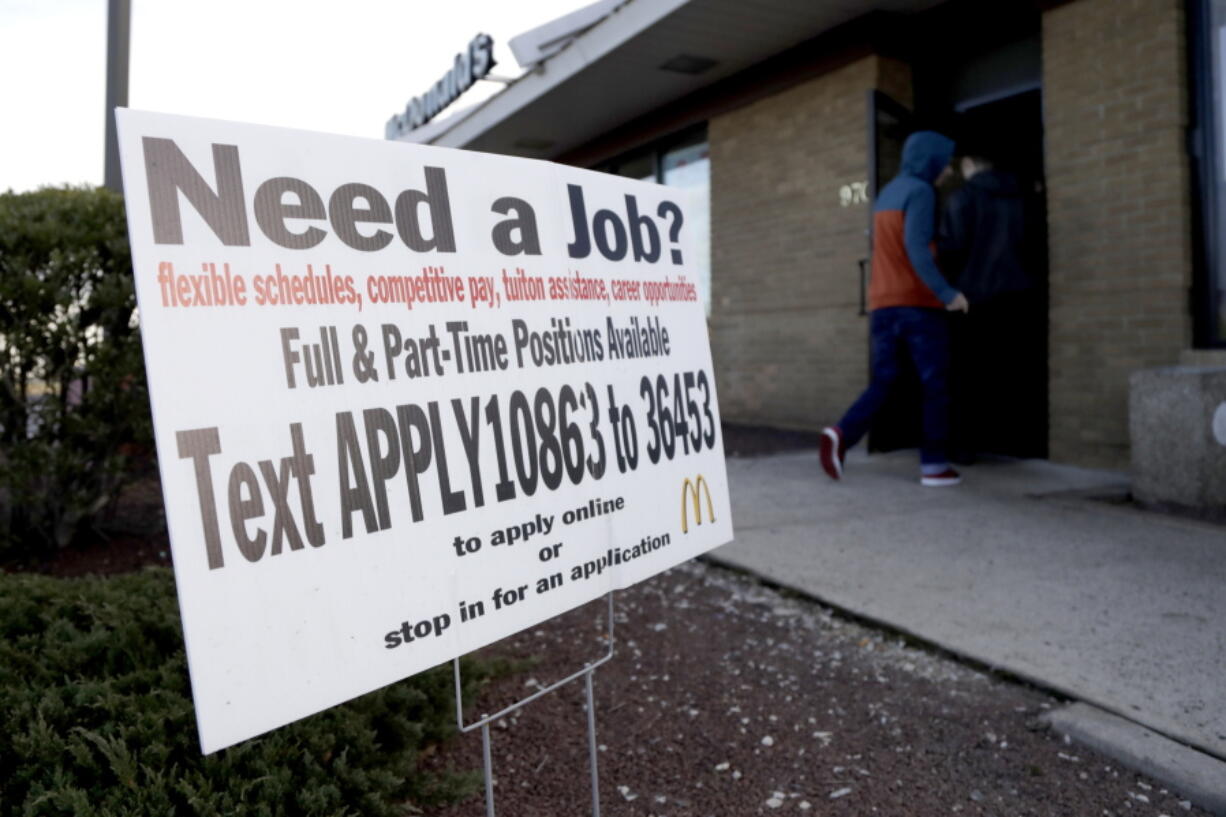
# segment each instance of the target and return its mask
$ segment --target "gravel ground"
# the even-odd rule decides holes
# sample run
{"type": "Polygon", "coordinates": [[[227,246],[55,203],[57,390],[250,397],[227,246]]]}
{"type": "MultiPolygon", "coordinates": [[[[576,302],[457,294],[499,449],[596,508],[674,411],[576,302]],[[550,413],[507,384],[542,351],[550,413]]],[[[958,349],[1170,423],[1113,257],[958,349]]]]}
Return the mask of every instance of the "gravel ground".
{"type": "MultiPolygon", "coordinates": [[[[735,572],[694,561],[616,595],[617,656],[594,675],[603,815],[883,815],[1170,815],[1205,814],[1158,785],[1043,729],[1036,718],[1062,702],[1033,688],[996,677],[834,613],[816,603],[784,595],[735,572]]],[[[517,816],[591,813],[583,682],[578,681],[505,717],[492,728],[497,814],[517,816]]],[[[470,713],[494,712],[604,653],[605,603],[599,600],[490,648],[491,653],[534,661],[528,670],[501,679],[485,691],[470,713]]],[[[477,730],[449,744],[431,760],[440,766],[480,769],[481,741],[477,730]]],[[[441,817],[485,814],[482,793],[437,814],[441,817]]]]}

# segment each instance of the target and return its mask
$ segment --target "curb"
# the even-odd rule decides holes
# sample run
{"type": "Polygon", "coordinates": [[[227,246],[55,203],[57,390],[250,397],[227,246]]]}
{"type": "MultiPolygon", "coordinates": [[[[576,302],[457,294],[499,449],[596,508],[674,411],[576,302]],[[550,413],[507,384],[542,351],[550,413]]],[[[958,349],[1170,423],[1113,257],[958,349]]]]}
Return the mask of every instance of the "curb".
{"type": "Polygon", "coordinates": [[[1042,715],[1040,719],[1061,734],[1168,786],[1198,806],[1219,817],[1226,817],[1226,762],[1178,743],[1138,724],[1084,703],[1076,703],[1042,715]]]}

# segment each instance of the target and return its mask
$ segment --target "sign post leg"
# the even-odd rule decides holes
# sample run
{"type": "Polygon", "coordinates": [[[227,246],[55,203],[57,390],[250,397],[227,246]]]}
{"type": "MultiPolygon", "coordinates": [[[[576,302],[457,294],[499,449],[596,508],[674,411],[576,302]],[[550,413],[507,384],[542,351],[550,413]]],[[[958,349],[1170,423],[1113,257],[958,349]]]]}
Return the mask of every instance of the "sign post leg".
{"type": "Polygon", "coordinates": [[[590,670],[586,675],[587,716],[588,724],[592,799],[592,811],[593,817],[600,817],[600,804],[598,770],[598,748],[596,736],[595,704],[593,690],[593,680],[594,670],[590,670]]]}
{"type": "Polygon", "coordinates": [[[463,711],[461,668],[459,656],[453,659],[453,671],[457,726],[462,734],[480,728],[482,733],[486,804],[486,817],[495,817],[491,740],[489,728],[490,723],[565,685],[582,677],[585,681],[586,693],[593,817],[599,817],[600,813],[598,766],[598,747],[596,735],[595,702],[593,688],[593,676],[597,667],[612,659],[615,653],[614,593],[610,591],[608,595],[608,652],[604,655],[568,676],[491,715],[483,715],[479,721],[465,725],[463,711]]]}
{"type": "Polygon", "coordinates": [[[488,721],[482,725],[483,759],[487,817],[495,817],[493,785],[493,776],[490,732],[488,721]]]}

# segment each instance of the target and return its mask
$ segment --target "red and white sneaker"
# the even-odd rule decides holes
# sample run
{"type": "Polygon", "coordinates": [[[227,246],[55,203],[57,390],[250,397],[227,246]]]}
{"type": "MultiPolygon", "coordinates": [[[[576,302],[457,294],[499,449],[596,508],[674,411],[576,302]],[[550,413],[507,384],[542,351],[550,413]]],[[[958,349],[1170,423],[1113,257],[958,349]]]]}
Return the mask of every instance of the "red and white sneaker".
{"type": "Polygon", "coordinates": [[[936,474],[925,474],[921,475],[921,485],[929,487],[944,487],[956,485],[961,482],[961,477],[958,471],[951,467],[947,467],[944,471],[936,474]]]}
{"type": "Polygon", "coordinates": [[[819,455],[822,468],[830,478],[837,481],[841,479],[845,455],[842,434],[837,426],[825,427],[821,434],[819,448],[819,455]]]}

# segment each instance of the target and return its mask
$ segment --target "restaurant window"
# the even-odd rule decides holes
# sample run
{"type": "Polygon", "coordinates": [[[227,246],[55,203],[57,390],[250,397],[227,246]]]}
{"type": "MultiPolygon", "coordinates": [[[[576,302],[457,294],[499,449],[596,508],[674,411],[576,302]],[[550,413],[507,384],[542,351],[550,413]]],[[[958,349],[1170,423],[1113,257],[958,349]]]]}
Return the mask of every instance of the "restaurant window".
{"type": "Polygon", "coordinates": [[[709,317],[711,309],[710,206],[710,160],[705,126],[669,138],[632,152],[596,168],[603,171],[626,177],[694,191],[693,208],[687,215],[685,227],[690,230],[699,255],[692,264],[698,278],[696,282],[703,299],[705,312],[709,317]]]}

